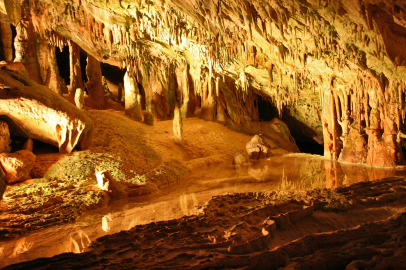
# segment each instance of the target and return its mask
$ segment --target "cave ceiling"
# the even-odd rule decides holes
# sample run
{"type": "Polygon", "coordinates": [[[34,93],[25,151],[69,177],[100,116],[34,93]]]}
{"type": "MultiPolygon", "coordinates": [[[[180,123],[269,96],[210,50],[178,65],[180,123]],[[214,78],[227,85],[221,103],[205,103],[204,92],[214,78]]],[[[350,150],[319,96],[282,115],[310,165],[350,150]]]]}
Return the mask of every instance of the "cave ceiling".
{"type": "MultiPolygon", "coordinates": [[[[0,9],[17,29],[16,48],[46,42],[61,49],[69,43],[75,43],[89,55],[102,62],[142,74],[144,88],[152,88],[152,92],[164,92],[170,96],[170,75],[184,69],[189,75],[195,94],[212,96],[219,93],[219,84],[232,82],[245,108],[244,112],[233,113],[229,104],[223,105],[234,122],[259,119],[251,97],[259,95],[273,104],[279,112],[279,117],[285,111],[310,128],[315,135],[324,136],[325,155],[336,159],[345,146],[346,136],[350,134],[349,124],[360,133],[352,136],[358,137],[364,133],[392,136],[387,141],[399,153],[401,129],[404,112],[404,99],[406,67],[406,1],[365,0],[349,1],[345,0],[243,1],[216,0],[212,1],[181,1],[77,0],[71,1],[27,0],[19,1],[1,0],[0,9]]],[[[392,158],[398,164],[402,158],[398,153],[392,158]]],[[[178,78],[178,86],[182,84],[178,78]]]]}

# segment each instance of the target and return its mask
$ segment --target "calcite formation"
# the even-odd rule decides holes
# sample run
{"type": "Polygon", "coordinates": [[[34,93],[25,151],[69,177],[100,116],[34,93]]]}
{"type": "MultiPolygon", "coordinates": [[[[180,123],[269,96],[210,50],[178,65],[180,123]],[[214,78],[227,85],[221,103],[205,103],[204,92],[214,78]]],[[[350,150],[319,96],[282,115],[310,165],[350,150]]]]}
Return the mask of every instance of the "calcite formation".
{"type": "Polygon", "coordinates": [[[0,120],[0,153],[6,153],[10,151],[11,150],[10,143],[11,143],[10,136],[9,128],[7,123],[3,121],[0,120]]]}
{"type": "Polygon", "coordinates": [[[246,145],[246,150],[250,158],[256,160],[266,158],[272,155],[270,150],[270,146],[262,136],[260,133],[259,135],[255,135],[246,145]]]}
{"type": "Polygon", "coordinates": [[[75,103],[76,107],[80,109],[80,110],[84,110],[85,108],[85,101],[84,92],[81,88],[77,88],[75,94],[75,103]]]}
{"type": "Polygon", "coordinates": [[[82,149],[86,149],[91,146],[93,133],[93,124],[91,120],[72,104],[56,93],[45,87],[38,85],[15,72],[4,70],[0,70],[0,115],[4,115],[11,119],[13,124],[18,127],[22,134],[28,137],[46,142],[59,147],[60,152],[65,153],[70,153],[77,145],[82,149]]]}
{"type": "Polygon", "coordinates": [[[123,189],[120,185],[111,175],[108,171],[101,171],[96,173],[97,182],[100,189],[106,191],[112,199],[119,199],[125,197],[126,195],[123,189]]]}
{"type": "Polygon", "coordinates": [[[36,157],[31,151],[25,150],[21,150],[14,153],[6,153],[0,154],[0,164],[3,170],[4,174],[4,180],[9,184],[21,181],[27,180],[30,176],[30,172],[35,162],[36,157]]]}
{"type": "MultiPolygon", "coordinates": [[[[141,110],[149,111],[158,119],[171,119],[178,100],[181,117],[190,116],[197,112],[206,120],[222,122],[233,128],[242,129],[251,122],[260,120],[259,97],[278,110],[279,117],[292,116],[312,132],[308,139],[323,137],[325,157],[346,162],[356,162],[379,166],[395,166],[403,163],[402,142],[406,81],[406,54],[402,44],[406,43],[406,6],[403,1],[363,0],[313,0],[229,1],[194,0],[186,1],[173,0],[167,1],[158,0],[144,1],[120,0],[98,1],[92,0],[72,1],[28,0],[22,1],[0,0],[2,21],[1,26],[2,54],[5,60],[10,61],[10,23],[16,28],[15,49],[15,61],[24,63],[32,80],[52,88],[60,94],[63,89],[55,64],[54,49],[69,46],[70,60],[70,92],[83,87],[80,52],[87,53],[89,71],[98,72],[100,61],[128,70],[124,84],[127,113],[139,121],[142,117],[141,110]],[[357,151],[353,151],[353,144],[357,144],[357,151]],[[40,57],[40,51],[49,57],[40,57]]],[[[102,108],[105,102],[98,80],[90,80],[89,94],[102,108]]],[[[289,128],[299,129],[298,124],[289,128]]]]}

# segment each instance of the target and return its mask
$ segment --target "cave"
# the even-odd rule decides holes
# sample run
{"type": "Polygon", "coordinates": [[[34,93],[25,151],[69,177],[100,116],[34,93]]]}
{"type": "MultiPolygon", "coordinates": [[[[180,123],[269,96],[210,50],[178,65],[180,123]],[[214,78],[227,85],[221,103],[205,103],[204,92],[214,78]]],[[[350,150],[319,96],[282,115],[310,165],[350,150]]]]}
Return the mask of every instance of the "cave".
{"type": "Polygon", "coordinates": [[[59,48],[55,48],[55,53],[59,70],[59,74],[63,79],[64,80],[66,85],[69,85],[70,81],[69,60],[69,48],[68,46],[64,46],[62,52],[59,48]]]}
{"type": "Polygon", "coordinates": [[[0,269],[136,269],[404,269],[406,264],[406,161],[404,157],[406,133],[404,125],[406,110],[406,1],[348,0],[195,1],[141,1],[119,0],[100,1],[0,0],[0,269]]]}

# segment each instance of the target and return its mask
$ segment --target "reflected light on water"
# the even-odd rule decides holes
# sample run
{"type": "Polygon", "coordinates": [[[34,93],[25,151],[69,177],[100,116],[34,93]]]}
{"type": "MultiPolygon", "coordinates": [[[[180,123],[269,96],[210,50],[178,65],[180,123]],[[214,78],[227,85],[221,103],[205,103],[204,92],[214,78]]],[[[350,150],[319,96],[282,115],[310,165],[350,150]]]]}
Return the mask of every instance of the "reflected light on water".
{"type": "MultiPolygon", "coordinates": [[[[136,226],[156,222],[175,219],[185,216],[202,214],[202,206],[214,196],[230,193],[263,192],[278,190],[303,190],[333,188],[350,185],[358,182],[371,181],[397,175],[404,175],[403,171],[345,164],[323,159],[322,157],[305,155],[272,156],[270,159],[252,163],[248,166],[237,167],[226,165],[214,165],[201,170],[196,170],[186,175],[175,185],[165,188],[160,194],[145,198],[133,198],[131,202],[127,200],[113,202],[109,207],[97,210],[80,217],[75,223],[67,224],[34,232],[16,240],[10,240],[0,244],[0,268],[13,263],[35,259],[41,257],[50,257],[65,252],[81,253],[85,251],[91,244],[96,239],[107,234],[117,233],[123,230],[128,230],[136,226]]],[[[231,236],[234,232],[231,228],[224,236],[231,236]]]]}

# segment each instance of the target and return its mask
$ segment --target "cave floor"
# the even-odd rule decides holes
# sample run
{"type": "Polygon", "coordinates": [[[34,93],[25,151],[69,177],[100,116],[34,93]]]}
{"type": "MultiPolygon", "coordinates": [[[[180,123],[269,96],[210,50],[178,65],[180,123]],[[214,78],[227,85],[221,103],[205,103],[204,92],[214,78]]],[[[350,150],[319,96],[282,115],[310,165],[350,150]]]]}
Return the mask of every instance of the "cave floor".
{"type": "MultiPolygon", "coordinates": [[[[212,267],[264,267],[272,256],[285,256],[283,260],[274,260],[274,267],[286,266],[318,253],[328,252],[322,246],[304,251],[303,246],[310,236],[315,243],[330,241],[342,252],[348,249],[340,238],[352,241],[360,248],[365,245],[370,252],[364,257],[370,260],[383,253],[382,248],[365,241],[366,234],[358,233],[360,241],[351,236],[354,229],[361,225],[384,238],[389,250],[393,250],[396,243],[404,248],[404,235],[398,232],[405,228],[406,184],[404,171],[343,164],[307,154],[291,154],[274,146],[274,157],[239,167],[231,166],[234,153],[243,152],[250,136],[232,131],[219,124],[194,118],[184,120],[185,142],[181,145],[174,144],[171,135],[172,121],[160,121],[151,126],[132,121],[118,111],[87,111],[96,124],[95,142],[91,149],[70,154],[38,153],[32,181],[9,187],[1,204],[0,267],[23,262],[9,269],[36,269],[81,267],[90,269],[123,267],[132,268],[136,265],[141,268],[162,267],[175,269],[181,267],[203,268],[212,267]],[[97,188],[94,172],[107,169],[125,187],[129,198],[112,200],[97,188]],[[287,245],[293,245],[292,250],[301,250],[289,255],[279,255],[287,245]],[[37,261],[31,261],[39,258],[50,257],[66,252],[70,254],[37,261]],[[395,226],[392,236],[381,235],[391,227],[395,226]]],[[[337,263],[348,265],[359,255],[355,250],[352,257],[338,256],[337,263]]],[[[324,255],[312,258],[316,265],[324,255]]],[[[388,250],[386,257],[400,255],[388,250]]]]}

